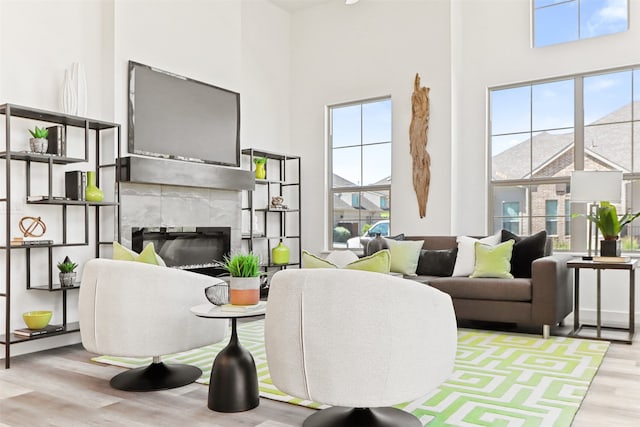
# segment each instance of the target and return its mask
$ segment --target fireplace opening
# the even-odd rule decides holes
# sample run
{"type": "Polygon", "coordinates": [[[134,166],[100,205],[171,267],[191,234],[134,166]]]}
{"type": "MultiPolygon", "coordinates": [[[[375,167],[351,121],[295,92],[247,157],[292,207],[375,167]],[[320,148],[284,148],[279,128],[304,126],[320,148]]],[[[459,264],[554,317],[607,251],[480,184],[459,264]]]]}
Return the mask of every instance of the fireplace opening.
{"type": "Polygon", "coordinates": [[[132,232],[132,249],[139,253],[148,243],[153,242],[156,251],[165,262],[168,267],[174,267],[212,276],[218,276],[229,274],[217,264],[222,261],[224,256],[230,254],[230,243],[231,227],[133,227],[132,232]]]}

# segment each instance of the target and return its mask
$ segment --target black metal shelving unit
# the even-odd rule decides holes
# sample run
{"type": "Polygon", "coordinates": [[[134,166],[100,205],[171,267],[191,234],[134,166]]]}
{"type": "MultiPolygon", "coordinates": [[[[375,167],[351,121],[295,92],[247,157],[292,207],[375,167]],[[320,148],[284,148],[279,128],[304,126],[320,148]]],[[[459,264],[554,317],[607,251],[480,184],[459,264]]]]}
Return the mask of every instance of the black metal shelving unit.
{"type": "Polygon", "coordinates": [[[79,283],[69,287],[62,287],[54,281],[54,269],[53,252],[55,248],[75,246],[90,246],[89,230],[92,220],[95,232],[94,257],[100,257],[100,247],[114,241],[100,241],[100,207],[113,207],[116,220],[114,240],[120,241],[120,205],[119,174],[114,170],[115,189],[113,201],[97,202],[55,199],[52,193],[53,175],[64,171],[55,171],[56,167],[77,163],[89,163],[96,171],[96,181],[99,187],[101,171],[107,168],[116,168],[116,159],[121,156],[121,129],[119,124],[10,104],[2,104],[0,108],[0,114],[5,115],[5,150],[0,152],[0,161],[4,159],[5,171],[5,194],[0,200],[0,204],[4,204],[6,241],[0,247],[5,256],[5,275],[4,292],[0,292],[0,297],[5,299],[5,331],[0,337],[0,343],[5,345],[5,368],[10,368],[11,345],[79,331],[79,322],[67,322],[67,292],[79,289],[79,283]],[[12,191],[13,181],[11,164],[16,161],[25,162],[25,182],[18,185],[25,185],[28,198],[31,194],[32,163],[47,163],[48,192],[44,200],[24,201],[26,205],[57,206],[62,210],[62,241],[34,246],[11,246],[12,224],[16,223],[18,216],[11,213],[12,191]],[[26,272],[25,283],[28,290],[51,292],[62,297],[63,330],[33,337],[18,336],[12,333],[11,315],[12,261],[12,256],[25,256],[26,272]],[[84,129],[84,158],[79,158],[11,150],[11,121],[16,118],[24,119],[56,125],[84,129]],[[34,251],[48,251],[48,281],[44,284],[32,285],[31,280],[31,258],[34,251]],[[84,209],[84,240],[76,242],[69,241],[67,235],[67,209],[84,209]],[[102,131],[116,131],[114,143],[116,148],[110,163],[101,163],[102,131]],[[91,134],[94,135],[95,155],[89,159],[91,134]]]}
{"type": "Polygon", "coordinates": [[[301,246],[302,225],[301,218],[301,158],[297,156],[280,154],[252,148],[241,150],[249,165],[250,170],[255,171],[254,158],[263,157],[267,159],[266,174],[266,179],[255,179],[256,186],[255,190],[247,192],[247,204],[242,207],[244,213],[243,220],[249,222],[248,234],[243,233],[242,238],[248,249],[264,254],[262,268],[268,275],[284,268],[300,268],[302,251],[301,246]],[[281,240],[291,249],[290,264],[273,264],[271,257],[271,251],[281,240]],[[296,203],[285,209],[272,209],[269,204],[272,196],[285,196],[285,203],[296,203]],[[257,206],[256,201],[258,192],[263,192],[262,199],[267,201],[265,205],[257,206]],[[260,215],[262,225],[258,231],[254,224],[254,215],[260,215]]]}

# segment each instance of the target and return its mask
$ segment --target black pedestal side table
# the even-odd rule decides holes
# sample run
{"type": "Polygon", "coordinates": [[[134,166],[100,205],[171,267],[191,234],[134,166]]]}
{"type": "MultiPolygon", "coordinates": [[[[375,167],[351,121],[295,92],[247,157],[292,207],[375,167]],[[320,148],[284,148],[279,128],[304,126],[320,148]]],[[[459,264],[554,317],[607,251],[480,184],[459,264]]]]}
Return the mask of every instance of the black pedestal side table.
{"type": "Polygon", "coordinates": [[[632,344],[633,339],[635,332],[635,272],[637,264],[637,259],[631,259],[625,262],[601,262],[576,259],[568,262],[566,267],[575,269],[574,296],[574,326],[570,336],[632,344]],[[629,270],[629,323],[628,328],[608,326],[603,326],[601,319],[601,274],[602,270],[629,270]],[[580,324],[579,314],[580,308],[580,269],[592,269],[596,270],[597,290],[596,324],[580,324]],[[613,337],[607,337],[603,335],[603,331],[616,331],[628,333],[628,339],[621,339],[613,337]],[[584,335],[579,334],[585,328],[595,328],[596,332],[596,336],[584,335]]]}
{"type": "Polygon", "coordinates": [[[254,359],[250,352],[240,345],[237,335],[237,319],[264,315],[266,311],[266,302],[261,302],[258,306],[242,311],[227,311],[211,304],[203,304],[191,308],[191,312],[197,316],[207,318],[226,318],[231,319],[232,330],[228,345],[217,355],[213,363],[210,380],[208,398],[208,408],[214,411],[227,413],[247,411],[259,406],[259,394],[257,374],[254,359]]]}

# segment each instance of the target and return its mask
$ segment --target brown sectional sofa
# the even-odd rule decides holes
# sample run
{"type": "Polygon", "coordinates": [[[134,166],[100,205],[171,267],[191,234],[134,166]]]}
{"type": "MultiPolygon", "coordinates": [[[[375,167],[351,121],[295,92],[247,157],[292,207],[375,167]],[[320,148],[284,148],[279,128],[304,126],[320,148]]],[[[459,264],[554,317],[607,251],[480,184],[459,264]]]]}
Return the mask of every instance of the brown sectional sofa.
{"type": "MultiPolygon", "coordinates": [[[[532,263],[532,277],[508,279],[426,276],[405,276],[407,278],[427,284],[449,294],[452,298],[457,319],[514,323],[532,326],[542,326],[543,337],[548,337],[550,326],[560,323],[573,309],[573,293],[572,280],[566,265],[571,256],[563,254],[556,254],[537,259],[532,263]]],[[[430,250],[452,249],[457,247],[456,236],[405,236],[404,240],[424,240],[423,249],[430,250]]],[[[551,243],[548,239],[544,254],[551,254],[551,243]]]]}

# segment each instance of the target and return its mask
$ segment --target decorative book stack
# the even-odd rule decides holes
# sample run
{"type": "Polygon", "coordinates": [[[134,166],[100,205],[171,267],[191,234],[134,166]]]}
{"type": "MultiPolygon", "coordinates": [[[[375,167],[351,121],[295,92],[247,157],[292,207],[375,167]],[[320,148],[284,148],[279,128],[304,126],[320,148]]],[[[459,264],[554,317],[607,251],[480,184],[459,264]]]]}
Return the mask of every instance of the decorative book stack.
{"type": "Polygon", "coordinates": [[[64,327],[61,325],[48,325],[44,328],[40,329],[35,329],[23,328],[14,330],[14,334],[20,336],[28,337],[32,337],[41,335],[63,331],[64,327]]]}
{"type": "Polygon", "coordinates": [[[87,184],[86,172],[78,170],[73,171],[69,171],[65,172],[65,195],[68,199],[75,200],[85,200],[85,191],[87,184]]]}

